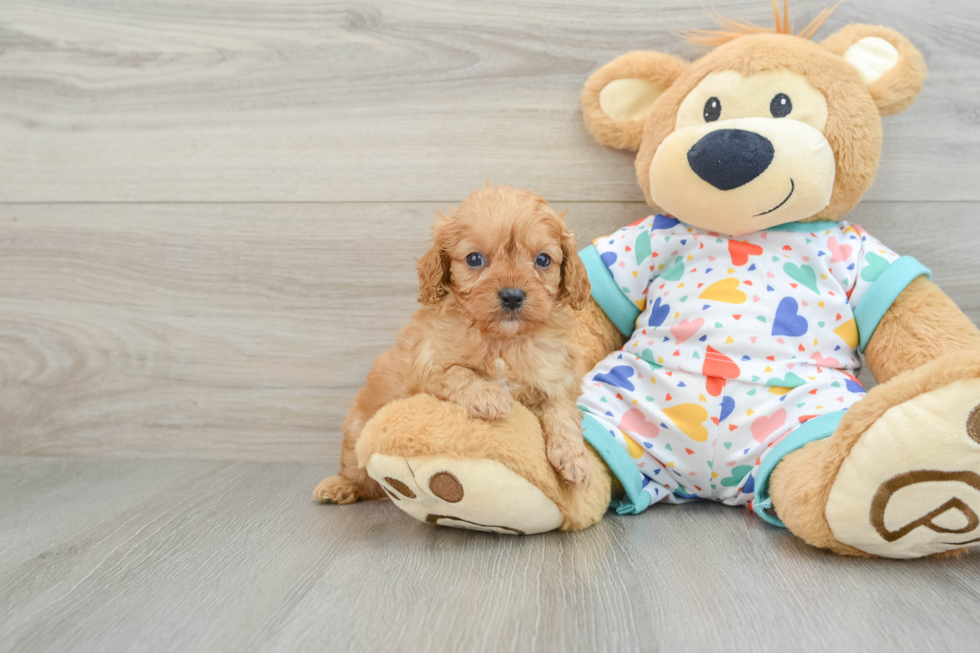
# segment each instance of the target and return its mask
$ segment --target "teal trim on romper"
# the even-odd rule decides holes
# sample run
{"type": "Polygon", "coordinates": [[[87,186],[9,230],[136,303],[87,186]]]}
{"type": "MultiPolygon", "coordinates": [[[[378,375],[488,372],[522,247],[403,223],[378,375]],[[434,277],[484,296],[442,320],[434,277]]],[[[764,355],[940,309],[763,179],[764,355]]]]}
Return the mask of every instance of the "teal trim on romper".
{"type": "Polygon", "coordinates": [[[783,522],[767,511],[773,507],[768,486],[770,474],[777,464],[788,454],[800,449],[811,442],[826,438],[833,434],[846,411],[838,411],[818,416],[807,421],[777,444],[761,464],[756,473],[755,490],[753,501],[753,511],[765,521],[773,525],[784,528],[783,522]]]}
{"type": "Polygon", "coordinates": [[[829,229],[840,227],[840,222],[828,221],[816,221],[807,223],[801,222],[792,222],[773,226],[759,231],[780,231],[803,232],[808,232],[823,231],[829,229]]]}
{"type": "Polygon", "coordinates": [[[924,275],[931,279],[932,275],[931,271],[914,258],[909,256],[902,256],[884,270],[863,295],[853,312],[859,336],[859,350],[863,352],[884,315],[905,288],[918,277],[924,275]]]}
{"type": "Polygon", "coordinates": [[[638,514],[650,505],[651,495],[643,490],[643,476],[630,456],[607,429],[593,417],[583,413],[581,424],[585,440],[594,448],[620,482],[626,492],[627,498],[611,504],[618,514],[638,514]]]}
{"type": "Polygon", "coordinates": [[[586,268],[591,287],[591,295],[618,329],[627,337],[632,335],[635,329],[635,323],[641,312],[633,302],[627,298],[616,283],[614,278],[606,266],[593,244],[579,251],[579,255],[586,268]]]}
{"type": "MultiPolygon", "coordinates": [[[[903,256],[889,266],[866,292],[853,312],[859,335],[859,347],[862,353],[884,315],[904,289],[915,279],[923,275],[932,278],[931,271],[913,257],[903,256]]],[[[651,504],[651,495],[643,491],[643,476],[630,456],[601,423],[591,416],[583,413],[582,424],[584,438],[600,455],[624,488],[627,498],[611,504],[619,514],[639,514],[651,504]]],[[[753,509],[758,516],[771,525],[785,528],[783,522],[767,511],[773,508],[768,486],[771,472],[785,456],[812,442],[830,437],[835,431],[846,411],[838,411],[810,419],[777,444],[762,463],[756,473],[753,509]]],[[[585,265],[592,290],[592,296],[610,319],[625,336],[631,336],[635,329],[635,323],[641,312],[622,292],[594,246],[590,245],[578,253],[585,265]]],[[[822,221],[808,223],[796,222],[770,227],[768,231],[812,232],[839,227],[839,222],[822,221]]]]}

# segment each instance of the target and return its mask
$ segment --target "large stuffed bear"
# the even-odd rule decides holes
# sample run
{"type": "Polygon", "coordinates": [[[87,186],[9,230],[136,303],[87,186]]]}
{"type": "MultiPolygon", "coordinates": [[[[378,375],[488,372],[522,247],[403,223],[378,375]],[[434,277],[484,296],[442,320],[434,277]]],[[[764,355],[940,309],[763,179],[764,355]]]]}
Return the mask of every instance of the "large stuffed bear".
{"type": "Polygon", "coordinates": [[[584,378],[579,402],[593,471],[592,485],[582,490],[560,482],[547,460],[539,422],[520,405],[502,422],[471,419],[464,410],[424,395],[389,404],[367,423],[356,449],[357,460],[406,513],[433,524],[517,534],[583,529],[600,520],[611,505],[620,514],[640,513],[656,502],[681,503],[701,499],[748,506],[762,519],[820,547],[847,555],[913,558],[946,552],[980,542],[980,332],[931,281],[929,271],[911,256],[896,254],[860,227],[842,220],[870,187],[878,165],[882,136],[881,117],[907,109],[921,89],[927,71],[920,55],[904,36],[884,27],[851,24],[818,44],[809,40],[827,13],[795,36],[777,12],[775,31],[732,22],[723,31],[694,34],[697,40],[717,47],[693,64],[660,52],[631,52],[602,67],[587,81],[582,96],[585,124],[601,144],[635,151],[638,181],[655,214],[596,241],[580,253],[589,271],[593,301],[581,313],[576,345],[593,368],[584,378]],[[854,377],[865,361],[880,384],[867,394],[854,377]]]}

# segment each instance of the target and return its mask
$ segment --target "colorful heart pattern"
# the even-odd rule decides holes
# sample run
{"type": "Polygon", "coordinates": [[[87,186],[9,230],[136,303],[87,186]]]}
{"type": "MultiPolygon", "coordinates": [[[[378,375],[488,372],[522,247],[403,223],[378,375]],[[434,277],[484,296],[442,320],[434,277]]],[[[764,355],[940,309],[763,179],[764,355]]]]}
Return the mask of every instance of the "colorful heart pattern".
{"type": "Polygon", "coordinates": [[[728,245],[729,254],[731,259],[732,265],[737,266],[745,265],[748,261],[750,256],[759,256],[763,254],[764,250],[760,246],[741,241],[729,240],[728,245]]]}
{"type": "Polygon", "coordinates": [[[868,282],[872,282],[876,281],[890,264],[888,260],[882,256],[873,252],[869,252],[865,257],[865,265],[862,269],[860,275],[861,279],[868,282]]]}
{"type": "Polygon", "coordinates": [[[782,270],[791,278],[816,293],[821,294],[817,285],[816,273],[810,265],[797,265],[793,263],[785,263],[782,270]]]}
{"type": "MultiPolygon", "coordinates": [[[[745,506],[753,498],[755,470],[776,443],[804,423],[848,408],[865,395],[855,376],[860,367],[859,332],[853,309],[898,257],[859,227],[844,222],[795,224],[733,238],[692,228],[669,216],[657,214],[593,242],[614,283],[601,285],[611,293],[616,288],[641,311],[631,338],[585,377],[579,407],[623,447],[644,477],[643,491],[655,502],[681,503],[698,498],[745,506]]],[[[603,307],[622,306],[622,297],[596,297],[603,307]]]]}
{"type": "Polygon", "coordinates": [[[704,318],[697,318],[693,320],[682,320],[670,328],[670,332],[674,336],[676,344],[681,344],[689,339],[704,325],[704,318]]]}
{"type": "Polygon", "coordinates": [[[768,417],[760,415],[753,420],[751,426],[751,433],[757,442],[763,442],[777,429],[785,424],[787,417],[787,411],[784,409],[780,409],[768,417]]]}
{"type": "Polygon", "coordinates": [[[607,373],[598,373],[593,377],[593,381],[603,383],[615,387],[631,391],[635,390],[634,384],[629,380],[634,374],[633,368],[626,366],[616,366],[607,373]]]}
{"type": "Polygon", "coordinates": [[[771,336],[782,336],[799,337],[805,335],[808,330],[808,322],[805,318],[798,314],[799,306],[798,302],[793,297],[786,297],[779,301],[772,323],[771,336]]]}
{"type": "Polygon", "coordinates": [[[731,304],[741,304],[745,302],[747,298],[746,294],[740,290],[738,290],[739,280],[732,278],[726,278],[711,285],[703,292],[699,295],[699,299],[703,299],[709,301],[718,301],[731,304]]]}
{"type": "Polygon", "coordinates": [[[707,440],[708,432],[704,425],[709,416],[707,410],[700,404],[688,403],[664,409],[665,414],[683,433],[696,442],[703,442],[707,440]]]}
{"type": "Polygon", "coordinates": [[[831,254],[830,263],[837,263],[845,261],[849,259],[853,250],[852,246],[849,244],[839,245],[836,237],[832,236],[827,240],[827,247],[831,254]]]}
{"type": "Polygon", "coordinates": [[[646,481],[644,489],[652,494],[651,500],[678,504],[696,498],[717,500],[732,505],[743,505],[752,500],[751,473],[781,439],[804,422],[848,408],[865,395],[858,383],[842,371],[826,369],[813,380],[792,372],[757,382],[715,377],[663,367],[647,372],[642,358],[629,356],[624,350],[597,365],[594,381],[585,383],[578,401],[582,412],[621,445],[646,481]],[[725,381],[723,396],[713,396],[709,390],[713,378],[725,381]],[[637,386],[636,392],[626,392],[619,385],[626,376],[637,386]],[[620,369],[635,360],[634,375],[627,375],[620,369]],[[779,389],[779,393],[757,392],[760,387],[779,389]]]}
{"type": "Polygon", "coordinates": [[[625,431],[629,434],[636,435],[649,439],[655,438],[659,435],[660,429],[655,423],[647,421],[646,417],[642,409],[636,408],[632,408],[624,414],[618,426],[619,429],[625,431]]]}
{"type": "Polygon", "coordinates": [[[663,299],[661,297],[657,297],[655,301],[648,311],[648,315],[647,326],[654,327],[661,326],[670,314],[670,305],[663,303],[663,299]]]}

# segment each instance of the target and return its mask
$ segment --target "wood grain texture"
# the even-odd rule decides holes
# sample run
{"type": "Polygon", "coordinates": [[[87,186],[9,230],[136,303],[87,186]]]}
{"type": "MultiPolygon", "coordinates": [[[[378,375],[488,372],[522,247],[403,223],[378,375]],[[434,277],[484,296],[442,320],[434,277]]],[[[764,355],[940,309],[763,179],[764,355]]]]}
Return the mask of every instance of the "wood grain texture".
{"type": "MultiPolygon", "coordinates": [[[[434,209],[446,210],[487,179],[534,189],[566,209],[582,243],[646,216],[630,155],[598,146],[582,127],[577,95],[590,71],[627,50],[657,48],[694,58],[700,50],[679,40],[680,30],[710,26],[709,9],[769,24],[766,0],[663,1],[251,0],[85,0],[6,0],[0,4],[0,653],[332,651],[869,651],[974,650],[980,635],[980,555],[909,563],[844,559],[820,553],[745,512],[716,505],[658,506],[637,517],[614,516],[583,533],[514,538],[428,527],[384,503],[322,508],[308,498],[313,485],[336,467],[342,417],[371,364],[415,308],[414,259],[424,251],[434,209]]],[[[950,0],[939,10],[928,0],[864,0],[839,6],[821,37],[849,22],[883,23],[910,36],[932,70],[922,96],[908,112],[886,119],[883,164],[866,200],[850,217],[898,251],[918,256],[972,319],[979,323],[980,152],[980,14],[972,0],[950,0]]],[[[825,4],[795,2],[798,26],[825,4]]]]}
{"type": "Polygon", "coordinates": [[[907,562],[845,559],[820,552],[741,510],[718,505],[658,506],[638,516],[610,516],[587,532],[518,538],[431,527],[412,520],[387,502],[326,507],[312,504],[307,493],[323,472],[319,466],[296,464],[0,458],[0,652],[206,651],[210,653],[262,651],[590,651],[872,651],[973,650],[980,628],[980,556],[907,562]]]}
{"type": "MultiPolygon", "coordinates": [[[[768,25],[772,16],[765,0],[661,1],[632,0],[559,2],[424,0],[284,1],[220,0],[174,3],[145,0],[9,0],[0,5],[0,201],[454,201],[486,179],[523,186],[559,200],[640,201],[631,155],[597,145],[582,126],[578,96],[586,77],[600,65],[632,49],[661,49],[692,58],[703,51],[680,40],[680,31],[711,26],[710,8],[768,25]]],[[[843,3],[820,32],[821,39],[849,22],[879,22],[907,34],[923,52],[931,73],[921,97],[909,111],[886,120],[883,164],[868,199],[894,201],[980,200],[976,97],[980,96],[980,12],[970,0],[947,2],[939,12],[931,0],[867,0],[843,3]]],[[[796,2],[796,25],[804,25],[826,2],[796,2]]]]}
{"type": "MultiPolygon", "coordinates": [[[[111,205],[0,205],[0,452],[5,454],[111,456],[187,456],[213,459],[319,461],[336,464],[342,418],[375,357],[394,342],[394,334],[416,307],[415,258],[424,253],[434,209],[451,210],[452,205],[360,203],[353,204],[111,205]]],[[[975,289],[980,267],[974,251],[980,238],[979,206],[971,203],[865,203],[851,217],[898,252],[914,254],[934,270],[934,278],[975,321],[980,323],[980,296],[975,289]]],[[[583,244],[648,214],[640,203],[556,203],[556,208],[569,208],[569,220],[583,244]]]]}

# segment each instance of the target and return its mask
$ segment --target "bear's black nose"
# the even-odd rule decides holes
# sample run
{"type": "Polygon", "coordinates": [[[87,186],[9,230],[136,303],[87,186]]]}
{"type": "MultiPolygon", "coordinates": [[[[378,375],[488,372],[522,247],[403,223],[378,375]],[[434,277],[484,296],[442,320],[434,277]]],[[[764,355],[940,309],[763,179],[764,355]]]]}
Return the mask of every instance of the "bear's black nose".
{"type": "Polygon", "coordinates": [[[744,185],[761,175],[771,163],[774,156],[773,144],[766,138],[754,132],[737,129],[722,129],[711,132],[700,139],[689,151],[687,156],[690,167],[701,179],[721,190],[730,190],[744,185]]]}
{"type": "Polygon", "coordinates": [[[526,296],[525,292],[518,288],[502,288],[498,293],[502,305],[505,309],[514,310],[520,308],[524,301],[526,296]]]}

